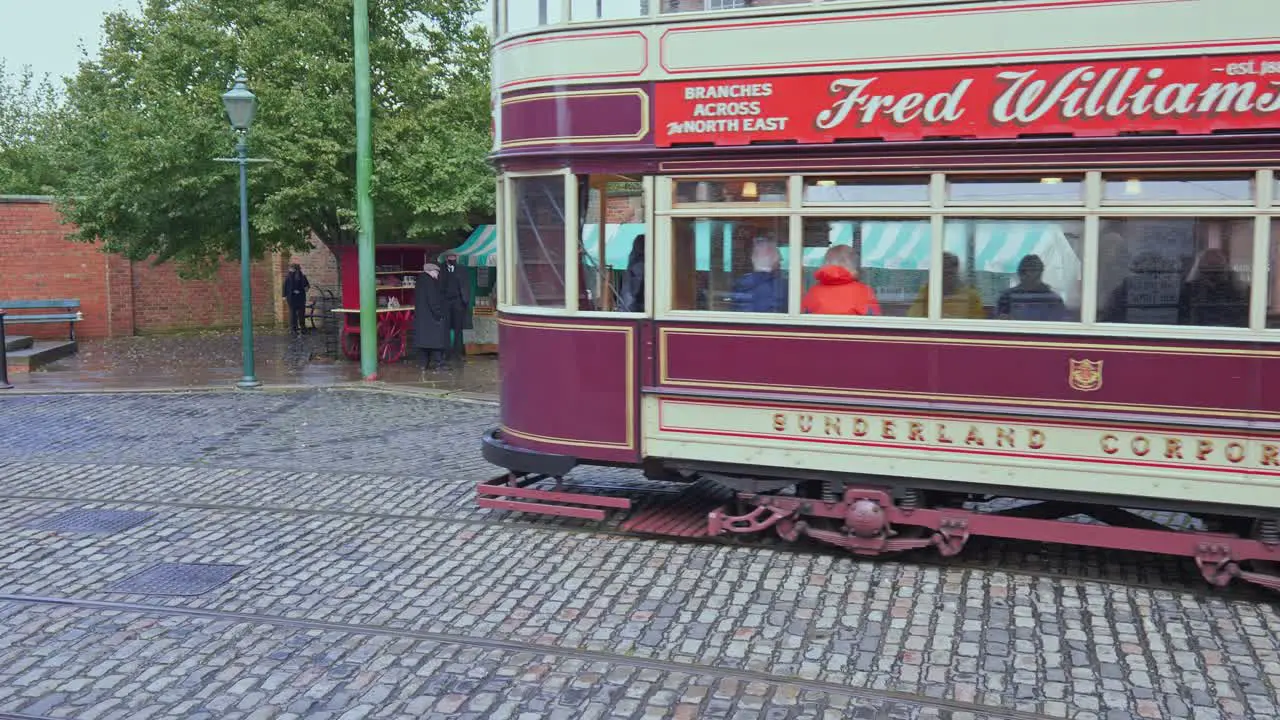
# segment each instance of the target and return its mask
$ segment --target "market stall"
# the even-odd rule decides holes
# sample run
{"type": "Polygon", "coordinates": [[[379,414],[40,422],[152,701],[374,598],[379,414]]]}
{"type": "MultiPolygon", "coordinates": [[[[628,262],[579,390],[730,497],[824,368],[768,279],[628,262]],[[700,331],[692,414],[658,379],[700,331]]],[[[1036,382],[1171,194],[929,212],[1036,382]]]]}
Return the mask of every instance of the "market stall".
{"type": "MultiPolygon", "coordinates": [[[[377,311],[378,358],[380,362],[399,362],[411,348],[415,282],[426,260],[437,258],[441,252],[441,247],[432,245],[389,245],[375,247],[375,264],[377,311]]],[[[341,248],[338,255],[340,265],[342,298],[341,307],[332,311],[340,317],[339,346],[347,359],[358,360],[360,355],[360,325],[359,268],[357,247],[341,248]]]]}

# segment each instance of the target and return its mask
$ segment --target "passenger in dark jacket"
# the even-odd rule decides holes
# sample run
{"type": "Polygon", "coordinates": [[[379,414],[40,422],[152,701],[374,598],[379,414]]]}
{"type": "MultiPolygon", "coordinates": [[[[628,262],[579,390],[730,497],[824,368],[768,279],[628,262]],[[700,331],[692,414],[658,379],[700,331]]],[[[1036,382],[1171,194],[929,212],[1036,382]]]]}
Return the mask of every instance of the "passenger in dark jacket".
{"type": "Polygon", "coordinates": [[[1023,257],[1018,266],[1019,283],[1000,294],[996,304],[996,319],[1036,321],[1066,321],[1067,311],[1063,300],[1050,286],[1043,282],[1044,263],[1038,255],[1030,254],[1023,257]]]}
{"type": "Polygon", "coordinates": [[[1226,255],[1220,249],[1212,248],[1203,252],[1182,288],[1179,299],[1179,324],[1188,325],[1230,327],[1249,327],[1249,291],[1236,277],[1230,268],[1226,255]]]}
{"type": "Polygon", "coordinates": [[[415,287],[414,334],[414,346],[420,350],[422,356],[421,365],[424,370],[432,367],[433,363],[439,369],[446,369],[445,349],[449,347],[450,333],[443,283],[441,279],[439,266],[428,262],[424,267],[424,272],[416,277],[415,287]]]}
{"type": "Polygon", "coordinates": [[[628,265],[622,280],[621,286],[619,311],[628,312],[644,312],[645,253],[646,235],[640,234],[634,239],[628,260],[628,265]]]}
{"type": "Polygon", "coordinates": [[[753,272],[742,277],[736,282],[731,299],[732,308],[737,311],[754,312],[786,312],[788,295],[786,275],[780,271],[780,254],[776,246],[767,240],[756,241],[752,256],[753,272]]]}
{"type": "Polygon", "coordinates": [[[299,264],[295,263],[290,265],[290,271],[284,280],[283,295],[288,305],[290,314],[290,331],[296,335],[304,330],[306,299],[309,288],[309,281],[303,273],[299,264]]]}

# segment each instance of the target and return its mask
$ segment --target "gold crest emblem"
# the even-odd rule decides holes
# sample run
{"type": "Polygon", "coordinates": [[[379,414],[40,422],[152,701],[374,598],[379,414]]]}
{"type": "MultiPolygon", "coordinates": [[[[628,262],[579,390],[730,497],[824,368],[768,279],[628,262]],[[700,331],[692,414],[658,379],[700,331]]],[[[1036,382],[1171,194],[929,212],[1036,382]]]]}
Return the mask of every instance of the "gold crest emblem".
{"type": "Polygon", "coordinates": [[[1103,361],[1096,361],[1069,359],[1069,384],[1073,389],[1084,392],[1091,392],[1101,389],[1103,382],[1102,372],[1103,366],[1103,361]]]}

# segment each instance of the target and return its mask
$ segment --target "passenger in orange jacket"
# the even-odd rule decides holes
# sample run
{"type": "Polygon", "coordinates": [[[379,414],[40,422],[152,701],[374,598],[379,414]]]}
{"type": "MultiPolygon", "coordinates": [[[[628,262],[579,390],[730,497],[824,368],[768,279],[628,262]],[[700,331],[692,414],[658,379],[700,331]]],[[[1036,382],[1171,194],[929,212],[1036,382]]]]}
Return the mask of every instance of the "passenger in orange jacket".
{"type": "Polygon", "coordinates": [[[824,259],[824,264],[815,275],[817,282],[805,295],[802,301],[802,312],[814,314],[879,315],[881,311],[873,289],[858,280],[853,248],[847,245],[835,245],[828,250],[824,259]]]}

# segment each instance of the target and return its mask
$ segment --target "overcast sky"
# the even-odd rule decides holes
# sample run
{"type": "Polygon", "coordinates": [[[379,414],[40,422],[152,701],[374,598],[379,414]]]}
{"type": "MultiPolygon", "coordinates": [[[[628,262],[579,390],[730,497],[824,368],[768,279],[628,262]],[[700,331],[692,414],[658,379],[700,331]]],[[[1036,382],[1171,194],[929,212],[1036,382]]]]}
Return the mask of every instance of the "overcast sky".
{"type": "Polygon", "coordinates": [[[7,71],[14,74],[27,64],[38,74],[50,74],[56,77],[74,74],[80,58],[80,45],[87,47],[91,54],[96,53],[100,43],[102,18],[105,13],[122,8],[137,9],[139,0],[0,0],[0,58],[4,59],[7,71]]]}
{"type": "MultiPolygon", "coordinates": [[[[28,64],[37,75],[50,74],[57,78],[73,74],[81,57],[80,48],[83,44],[93,56],[101,43],[101,26],[104,13],[120,9],[139,10],[141,0],[0,0],[0,55],[9,73],[15,74],[28,64]]],[[[486,21],[491,13],[481,14],[486,21]]]]}

